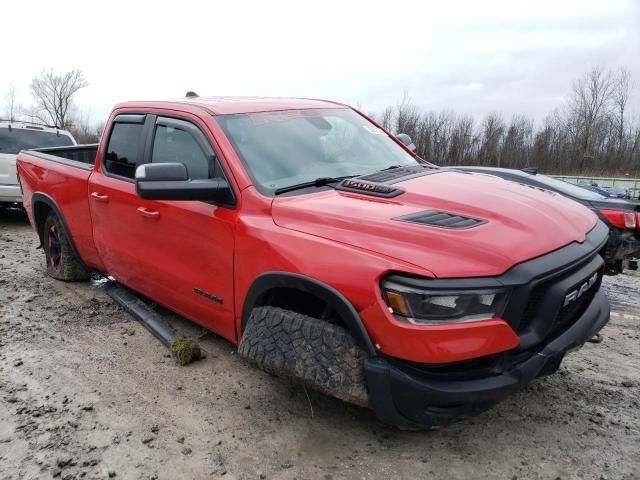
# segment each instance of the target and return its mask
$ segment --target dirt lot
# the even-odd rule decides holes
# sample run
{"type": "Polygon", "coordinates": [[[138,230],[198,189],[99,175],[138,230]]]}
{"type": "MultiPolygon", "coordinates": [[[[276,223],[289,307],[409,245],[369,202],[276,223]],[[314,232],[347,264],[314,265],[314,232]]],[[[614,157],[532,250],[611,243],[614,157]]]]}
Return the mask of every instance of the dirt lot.
{"type": "MultiPolygon", "coordinates": [[[[0,479],[63,478],[200,479],[204,478],[273,479],[403,478],[602,479],[640,478],[640,275],[626,275],[605,280],[615,308],[601,344],[589,344],[566,359],[558,375],[542,379],[482,416],[435,432],[402,432],[379,424],[371,412],[301,389],[253,368],[235,354],[235,347],[210,333],[200,340],[209,357],[188,367],[178,367],[162,345],[108,298],[101,287],[90,284],[67,284],[45,277],[42,252],[28,223],[20,213],[0,213],[0,479]]],[[[178,329],[195,336],[201,329],[182,320],[178,329]]]]}

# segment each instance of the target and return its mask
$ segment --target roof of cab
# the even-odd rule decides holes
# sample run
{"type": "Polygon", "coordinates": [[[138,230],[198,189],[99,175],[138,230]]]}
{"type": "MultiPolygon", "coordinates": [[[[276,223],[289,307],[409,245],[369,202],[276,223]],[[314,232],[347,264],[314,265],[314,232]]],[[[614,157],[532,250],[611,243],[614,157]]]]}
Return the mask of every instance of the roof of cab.
{"type": "Polygon", "coordinates": [[[120,107],[126,107],[159,104],[176,104],[198,106],[206,109],[212,113],[218,115],[253,113],[276,111],[307,109],[342,108],[347,108],[346,105],[336,102],[325,100],[298,98],[264,97],[221,97],[191,97],[173,100],[158,102],[128,102],[117,105],[120,107]]]}

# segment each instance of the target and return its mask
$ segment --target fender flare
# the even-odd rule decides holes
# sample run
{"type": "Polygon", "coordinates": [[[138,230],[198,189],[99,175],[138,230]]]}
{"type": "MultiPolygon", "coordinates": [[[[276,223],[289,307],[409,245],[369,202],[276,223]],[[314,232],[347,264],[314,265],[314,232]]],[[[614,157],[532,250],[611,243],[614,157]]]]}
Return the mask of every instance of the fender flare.
{"type": "Polygon", "coordinates": [[[43,233],[44,219],[41,225],[38,221],[37,208],[37,203],[43,203],[50,207],[54,213],[58,216],[62,225],[63,232],[68,240],[72,251],[81,264],[87,268],[88,268],[80,256],[75,245],[74,241],[61,210],[54,199],[48,195],[40,192],[32,194],[32,209],[34,220],[34,226],[40,241],[40,246],[43,247],[44,243],[44,231],[43,233]]]}
{"type": "Polygon", "coordinates": [[[349,331],[358,345],[366,351],[372,357],[376,357],[377,353],[362,321],[352,304],[336,289],[310,277],[294,273],[278,271],[262,273],[253,282],[246,295],[242,311],[241,324],[242,331],[254,307],[260,303],[268,292],[275,288],[293,288],[314,295],[327,303],[335,310],[345,323],[349,331]]]}

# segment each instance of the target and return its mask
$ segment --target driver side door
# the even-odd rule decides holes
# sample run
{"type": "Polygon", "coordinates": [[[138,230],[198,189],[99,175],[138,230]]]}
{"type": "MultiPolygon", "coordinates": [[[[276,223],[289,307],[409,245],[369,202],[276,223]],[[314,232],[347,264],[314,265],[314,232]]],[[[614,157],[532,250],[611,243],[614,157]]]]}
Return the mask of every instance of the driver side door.
{"type": "MultiPolygon", "coordinates": [[[[121,200],[121,218],[127,222],[121,225],[115,217],[107,224],[121,232],[103,232],[112,237],[126,236],[132,251],[121,257],[127,264],[121,264],[119,257],[111,255],[106,266],[119,274],[116,278],[132,289],[231,340],[235,340],[233,293],[234,228],[236,216],[235,203],[233,195],[223,202],[144,200],[137,195],[133,184],[123,179],[105,177],[113,191],[107,191],[103,185],[99,187],[101,193],[121,200]]],[[[153,115],[148,118],[141,163],[179,162],[186,166],[190,179],[227,177],[207,136],[204,127],[197,124],[195,119],[153,115]]],[[[94,234],[100,238],[99,226],[108,223],[97,221],[94,234]]]]}

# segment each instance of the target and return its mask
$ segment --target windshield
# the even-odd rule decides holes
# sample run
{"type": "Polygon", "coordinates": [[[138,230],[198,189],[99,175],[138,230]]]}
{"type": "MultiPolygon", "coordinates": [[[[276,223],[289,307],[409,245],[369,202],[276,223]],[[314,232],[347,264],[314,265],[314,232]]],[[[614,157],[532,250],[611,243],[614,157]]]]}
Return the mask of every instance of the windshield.
{"type": "Polygon", "coordinates": [[[74,145],[72,138],[66,134],[27,129],[19,128],[0,128],[0,153],[7,154],[17,154],[21,150],[39,148],[74,145]]]}
{"type": "Polygon", "coordinates": [[[231,141],[257,187],[262,191],[272,192],[277,189],[312,181],[324,177],[337,177],[358,176],[375,172],[394,166],[417,165],[418,161],[397,144],[383,131],[352,110],[343,108],[334,109],[292,110],[288,111],[216,116],[217,120],[231,141]]]}
{"type": "Polygon", "coordinates": [[[600,200],[604,198],[608,198],[607,196],[567,182],[543,175],[536,175],[536,179],[541,182],[564,194],[583,200],[600,200]]]}

